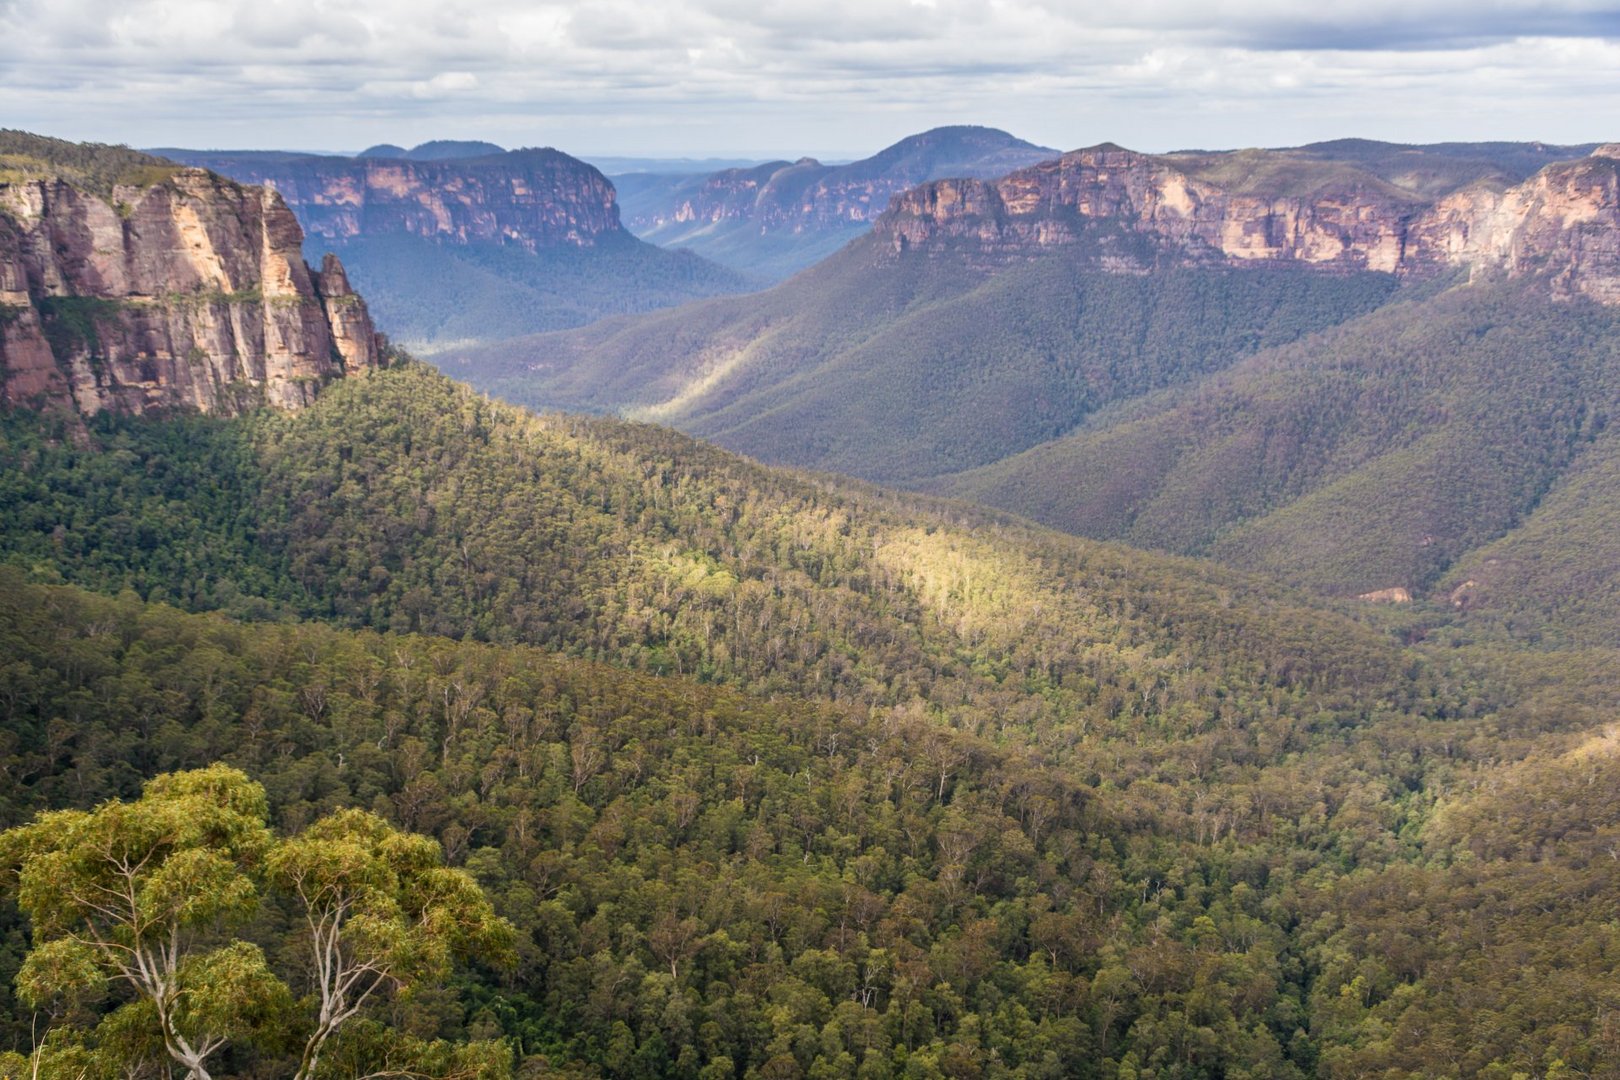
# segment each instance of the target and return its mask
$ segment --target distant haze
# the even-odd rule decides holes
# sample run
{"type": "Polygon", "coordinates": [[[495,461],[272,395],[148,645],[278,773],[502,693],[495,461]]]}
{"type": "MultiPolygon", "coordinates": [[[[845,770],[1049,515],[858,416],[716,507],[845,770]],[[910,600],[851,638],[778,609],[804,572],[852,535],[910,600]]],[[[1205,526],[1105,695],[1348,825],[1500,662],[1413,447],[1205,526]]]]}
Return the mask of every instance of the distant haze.
{"type": "Polygon", "coordinates": [[[1350,135],[1404,141],[1515,139],[1579,142],[1620,138],[1620,4],[1613,0],[1368,0],[1358,5],[1301,4],[1294,0],[1098,0],[1088,4],[1019,0],[669,0],[657,3],[626,0],[444,0],[0,0],[0,124],[66,137],[152,146],[355,148],[450,138],[519,146],[552,145],[581,157],[859,158],[910,133],[943,124],[986,124],[1044,145],[1072,148],[1109,139],[1142,150],[1290,144],[1350,135]]]}

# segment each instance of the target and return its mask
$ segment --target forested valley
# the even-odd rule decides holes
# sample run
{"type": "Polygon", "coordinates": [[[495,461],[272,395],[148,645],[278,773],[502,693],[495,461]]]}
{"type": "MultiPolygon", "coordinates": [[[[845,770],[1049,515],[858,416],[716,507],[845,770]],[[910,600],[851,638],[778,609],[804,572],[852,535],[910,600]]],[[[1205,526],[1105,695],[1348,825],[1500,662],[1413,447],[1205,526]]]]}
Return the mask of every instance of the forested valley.
{"type": "MultiPolygon", "coordinates": [[[[321,1075],[354,1075],[383,1038],[413,1075],[635,1077],[1595,1077],[1620,1075],[1617,770],[1612,651],[1536,649],[1433,613],[1339,609],[1233,570],[1052,533],[995,512],[764,468],[657,427],[522,413],[407,363],[331,386],[303,413],[157,419],[5,413],[0,434],[0,707],[6,714],[0,826],[23,827],[43,811],[160,801],[220,763],[263,794],[264,826],[284,845],[366,810],[387,830],[430,837],[451,875],[476,881],[511,940],[457,957],[335,1035],[321,1075]]],[[[19,999],[11,987],[31,944],[17,908],[7,908],[3,965],[10,1073],[28,1074],[30,1052],[65,1076],[161,1076],[161,1059],[116,1023],[129,992],[19,999]]],[[[295,998],[315,993],[288,896],[268,876],[262,902],[228,929],[295,998]]],[[[283,1040],[242,1036],[217,1051],[214,1076],[290,1075],[306,1022],[290,1016],[283,1040]]]]}

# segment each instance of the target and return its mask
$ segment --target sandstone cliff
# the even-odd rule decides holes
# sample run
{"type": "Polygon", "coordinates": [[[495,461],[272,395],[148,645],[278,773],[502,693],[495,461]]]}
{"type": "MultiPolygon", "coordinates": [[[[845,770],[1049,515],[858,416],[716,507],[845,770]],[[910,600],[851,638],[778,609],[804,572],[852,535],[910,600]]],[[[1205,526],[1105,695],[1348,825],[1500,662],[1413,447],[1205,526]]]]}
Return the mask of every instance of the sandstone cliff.
{"type": "Polygon", "coordinates": [[[300,226],[278,195],[195,169],[165,168],[156,183],[114,184],[100,194],[60,176],[5,176],[0,185],[0,399],[10,405],[66,407],[89,415],[106,408],[130,412],[178,408],[232,414],[262,403],[287,409],[309,404],[321,383],[339,375],[367,373],[381,362],[381,346],[363,302],[349,287],[342,268],[331,256],[316,273],[303,262],[300,226]]]}
{"type": "Polygon", "coordinates": [[[1550,165],[1518,185],[1478,182],[1430,200],[1351,167],[1291,175],[1261,155],[1246,172],[1209,165],[1218,155],[1153,157],[1106,145],[1074,152],[994,180],[942,180],[918,186],[898,197],[874,229],[888,252],[952,250],[980,261],[1000,261],[1058,245],[1093,244],[1100,264],[1131,272],[1159,262],[1230,266],[1291,265],[1341,272],[1368,270],[1427,277],[1450,267],[1547,276],[1561,294],[1583,294],[1607,303],[1620,302],[1620,149],[1603,146],[1584,159],[1550,165]],[[1265,182],[1253,182],[1252,173],[1270,167],[1265,182]]]}
{"type": "Polygon", "coordinates": [[[242,182],[275,188],[297,215],[307,234],[336,241],[390,235],[410,235],[455,245],[490,243],[516,246],[531,252],[554,247],[591,248],[606,238],[629,238],[620,223],[614,187],[597,169],[552,149],[510,151],[469,159],[414,160],[395,157],[349,157],[253,153],[172,152],[177,159],[214,170],[242,182]]]}

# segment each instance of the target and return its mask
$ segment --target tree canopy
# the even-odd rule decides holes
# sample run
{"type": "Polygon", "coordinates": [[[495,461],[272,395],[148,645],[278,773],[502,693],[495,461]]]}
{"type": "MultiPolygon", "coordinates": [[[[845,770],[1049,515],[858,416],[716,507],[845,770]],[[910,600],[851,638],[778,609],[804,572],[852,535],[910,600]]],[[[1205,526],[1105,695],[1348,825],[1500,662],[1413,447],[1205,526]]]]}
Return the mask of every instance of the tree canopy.
{"type": "MultiPolygon", "coordinates": [[[[453,957],[510,950],[510,931],[466,872],[445,868],[437,841],[404,833],[364,810],[340,811],[279,842],[268,827],[266,791],[234,767],[216,766],[155,777],[136,801],[110,801],[88,811],[49,811],[0,835],[0,862],[15,879],[17,903],[32,923],[33,944],[15,980],[23,1003],[55,1011],[62,1021],[33,1051],[30,1068],[42,1076],[138,1075],[163,1056],[194,1080],[210,1080],[211,1062],[229,1047],[250,1048],[270,1058],[301,1042],[294,1080],[313,1080],[327,1048],[373,999],[448,975],[453,957]],[[257,911],[264,883],[284,897],[289,936],[259,935],[296,961],[294,982],[310,989],[302,998],[270,968],[263,943],[235,936],[257,911]]],[[[479,1046],[480,1076],[503,1072],[501,1051],[479,1046]]]]}

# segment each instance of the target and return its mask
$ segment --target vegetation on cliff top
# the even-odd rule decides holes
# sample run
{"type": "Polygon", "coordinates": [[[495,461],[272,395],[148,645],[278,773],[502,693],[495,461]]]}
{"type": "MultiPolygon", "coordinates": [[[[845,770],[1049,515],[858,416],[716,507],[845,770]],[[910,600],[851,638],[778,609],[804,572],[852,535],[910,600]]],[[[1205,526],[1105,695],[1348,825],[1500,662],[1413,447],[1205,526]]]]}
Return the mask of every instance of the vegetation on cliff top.
{"type": "Polygon", "coordinates": [[[77,143],[10,129],[0,129],[0,183],[15,183],[38,179],[60,178],[105,200],[112,198],[116,186],[148,187],[163,182],[181,168],[172,162],[121,146],[92,143],[77,143]]]}

